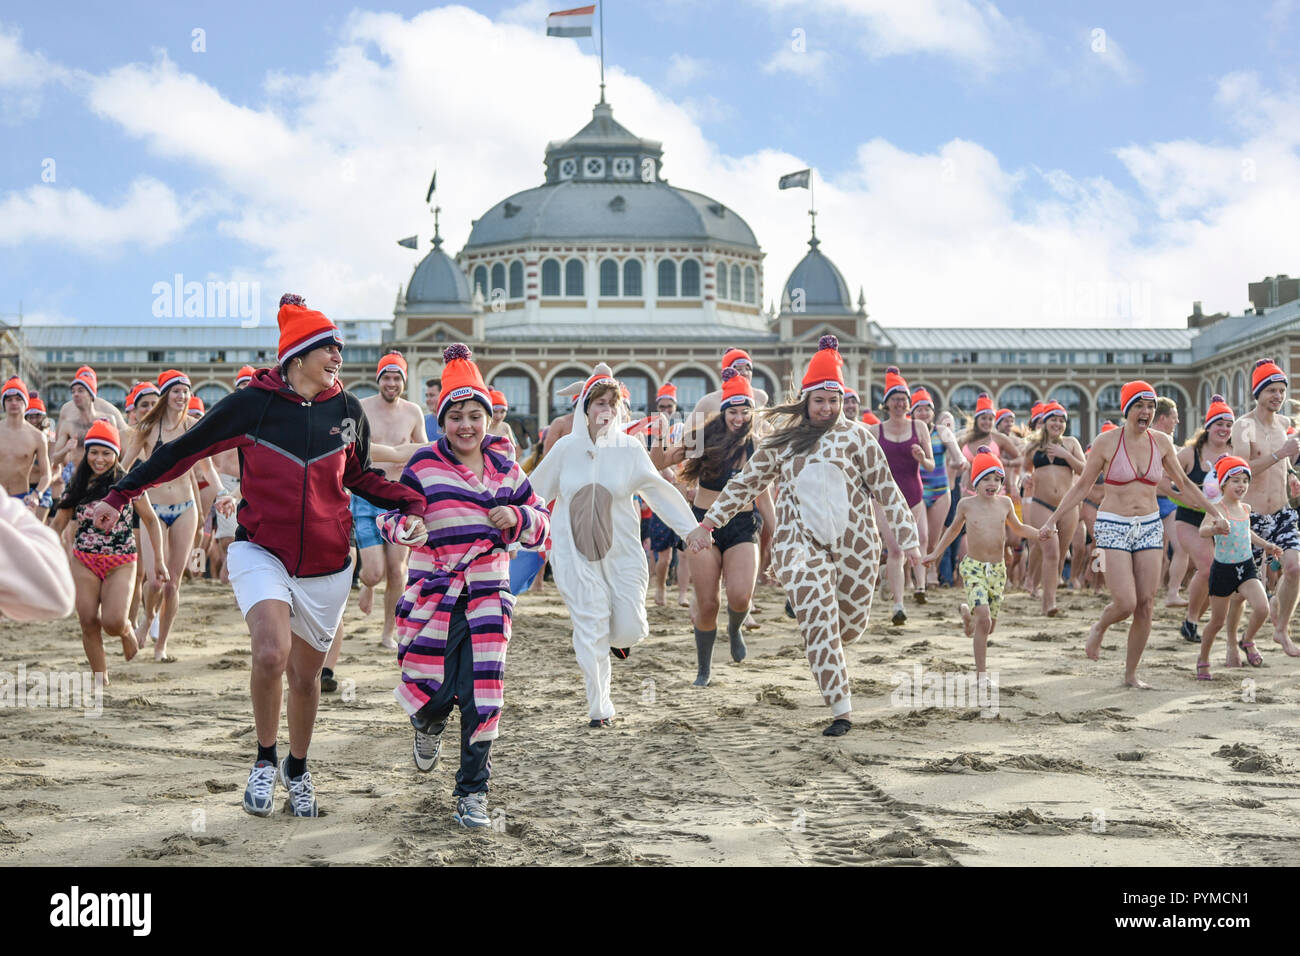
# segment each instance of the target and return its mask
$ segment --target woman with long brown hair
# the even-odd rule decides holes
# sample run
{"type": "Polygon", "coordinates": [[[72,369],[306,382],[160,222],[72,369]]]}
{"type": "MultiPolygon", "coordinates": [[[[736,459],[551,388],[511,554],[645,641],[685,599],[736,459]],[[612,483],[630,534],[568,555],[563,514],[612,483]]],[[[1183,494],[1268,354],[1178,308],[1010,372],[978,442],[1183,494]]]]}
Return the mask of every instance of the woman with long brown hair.
{"type": "MultiPolygon", "coordinates": [[[[200,520],[197,504],[197,487],[192,471],[206,470],[208,482],[217,485],[219,480],[210,462],[205,459],[186,472],[151,489],[149,499],[155,513],[164,525],[162,554],[156,554],[147,536],[141,543],[146,577],[143,596],[145,622],[137,632],[142,648],[150,636],[155,640],[154,661],[169,663],[175,660],[167,651],[167,642],[179,608],[179,589],[195,542],[200,520]],[[161,563],[168,571],[168,582],[160,588],[154,582],[154,569],[161,563]]],[[[188,415],[191,384],[188,375],[170,368],[161,374],[158,381],[159,400],[131,431],[124,443],[122,465],[127,472],[138,462],[148,461],[161,447],[185,434],[195,423],[188,415]]]]}
{"type": "MultiPolygon", "coordinates": [[[[1061,500],[1085,465],[1085,455],[1077,438],[1065,435],[1069,413],[1058,402],[1052,401],[1043,406],[1038,429],[1032,436],[1024,451],[1033,477],[1033,494],[1024,505],[1025,523],[1037,528],[1051,514],[1055,513],[1059,534],[1043,541],[1036,547],[1042,590],[1042,610],[1044,615],[1054,617],[1058,612],[1056,596],[1067,550],[1073,541],[1079,515],[1077,506],[1064,513],[1059,511],[1061,500]]],[[[1080,560],[1076,555],[1075,564],[1080,560]]]]}

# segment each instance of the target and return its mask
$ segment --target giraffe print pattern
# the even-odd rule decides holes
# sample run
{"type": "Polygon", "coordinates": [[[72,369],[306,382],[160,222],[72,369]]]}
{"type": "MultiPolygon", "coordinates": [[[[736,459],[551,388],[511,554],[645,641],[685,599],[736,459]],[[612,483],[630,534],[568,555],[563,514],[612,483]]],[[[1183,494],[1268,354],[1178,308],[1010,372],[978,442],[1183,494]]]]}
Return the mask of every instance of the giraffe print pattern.
{"type": "Polygon", "coordinates": [[[808,455],[797,456],[762,445],[740,473],[731,479],[704,519],[719,528],[774,481],[780,486],[772,548],[772,565],[796,615],[804,639],[806,655],[823,696],[835,717],[851,711],[851,696],[843,647],[859,639],[868,622],[882,551],[870,497],[878,498],[903,552],[920,546],[915,521],[894,481],[882,449],[864,426],[841,419],[808,455]]]}

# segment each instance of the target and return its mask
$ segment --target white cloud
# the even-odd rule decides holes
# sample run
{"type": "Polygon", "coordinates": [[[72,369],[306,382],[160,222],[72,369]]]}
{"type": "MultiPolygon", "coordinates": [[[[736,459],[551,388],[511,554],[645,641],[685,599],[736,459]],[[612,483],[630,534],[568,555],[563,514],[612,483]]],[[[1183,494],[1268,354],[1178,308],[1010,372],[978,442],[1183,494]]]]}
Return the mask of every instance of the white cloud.
{"type": "Polygon", "coordinates": [[[1086,30],[1083,40],[1086,46],[1086,61],[1091,65],[1099,65],[1126,83],[1135,83],[1138,78],[1138,72],[1125,54],[1121,46],[1114,36],[1102,27],[1096,27],[1086,30]]]}
{"type": "Polygon", "coordinates": [[[670,58],[668,69],[665,78],[665,84],[671,88],[678,88],[688,86],[701,77],[707,75],[709,67],[706,61],[686,55],[674,53],[670,58]]]}
{"type": "Polygon", "coordinates": [[[790,20],[793,27],[809,28],[808,22],[797,22],[808,16],[830,16],[847,21],[859,30],[858,42],[869,55],[876,58],[923,53],[948,57],[980,73],[991,72],[1014,66],[1025,57],[1027,51],[1037,48],[1039,41],[1029,28],[1021,22],[1008,20],[993,3],[982,0],[778,0],[752,0],[790,20]]]}
{"type": "Polygon", "coordinates": [[[827,78],[826,69],[830,59],[827,51],[818,49],[798,51],[788,46],[781,46],[763,65],[763,72],[768,73],[787,72],[804,78],[818,85],[824,84],[827,78]]]}
{"type": "MultiPolygon", "coordinates": [[[[264,104],[239,104],[162,56],[150,65],[127,65],[94,79],[88,95],[94,111],[141,139],[152,152],[207,172],[213,196],[188,207],[157,186],[109,210],[78,194],[55,201],[39,190],[4,199],[2,223],[45,218],[49,201],[60,237],[88,232],[69,204],[82,202],[93,235],[162,242],[199,210],[261,258],[258,278],[271,297],[291,288],[338,318],[388,315],[397,286],[406,282],[416,258],[393,241],[418,230],[424,250],[433,224],[422,201],[432,166],[437,163],[447,251],[459,250],[474,218],[510,193],[540,185],[543,146],[581,129],[597,96],[596,59],[573,44],[549,40],[537,28],[496,23],[461,6],[424,12],[409,20],[394,14],[354,13],[343,26],[339,46],[316,72],[268,76],[264,104]],[[460,94],[456,78],[474,77],[474,96],[460,94]],[[115,213],[118,229],[93,225],[115,213]],[[508,57],[510,70],[490,68],[508,57]]],[[[839,265],[853,293],[863,285],[873,318],[885,325],[1176,324],[1200,298],[1208,311],[1239,307],[1245,281],[1288,266],[1276,260],[1300,211],[1293,184],[1299,180],[1300,97],[1266,90],[1252,74],[1232,74],[1221,82],[1216,106],[1235,117],[1241,142],[1208,145],[1187,141],[1125,145],[1116,151],[1133,182],[1071,176],[1058,170],[1008,169],[981,143],[956,139],[913,153],[878,138],[861,144],[847,168],[820,171],[816,191],[821,249],[839,265]],[[1077,289],[1143,289],[1141,314],[1093,316],[1072,305],[1077,289]],[[1239,175],[1243,159],[1255,159],[1254,180],[1239,175]]],[[[666,174],[675,185],[709,194],[746,219],[766,253],[764,301],[773,300],[807,245],[806,195],[776,191],[777,178],[815,159],[778,147],[727,156],[701,132],[698,110],[613,67],[606,75],[616,118],[636,134],[664,142],[666,174]]]]}
{"type": "Polygon", "coordinates": [[[142,177],[132,183],[127,194],[118,205],[109,207],[79,190],[37,184],[22,192],[11,192],[0,198],[0,246],[11,246],[33,242],[51,242],[71,246],[93,255],[110,255],[118,252],[121,245],[132,244],[153,249],[177,238],[181,231],[201,213],[199,203],[178,201],[172,190],[155,179],[142,177]]]}
{"type": "Polygon", "coordinates": [[[51,62],[41,53],[28,51],[23,47],[19,30],[0,24],[0,122],[15,123],[32,118],[39,113],[42,101],[41,91],[47,84],[66,82],[70,77],[69,71],[51,62]]]}

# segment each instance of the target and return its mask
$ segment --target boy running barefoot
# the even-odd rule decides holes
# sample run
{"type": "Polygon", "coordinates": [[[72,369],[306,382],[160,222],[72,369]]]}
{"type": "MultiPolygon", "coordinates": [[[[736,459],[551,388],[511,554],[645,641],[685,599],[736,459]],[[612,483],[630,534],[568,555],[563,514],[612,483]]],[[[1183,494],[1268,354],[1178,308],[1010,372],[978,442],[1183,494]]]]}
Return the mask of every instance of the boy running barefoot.
{"type": "MultiPolygon", "coordinates": [[[[1215,462],[1215,472],[1222,493],[1221,508],[1224,518],[1207,515],[1200,527],[1200,536],[1214,539],[1214,552],[1209,584],[1211,619],[1202,635],[1196,674],[1197,680],[1211,680],[1209,657],[1215,637],[1227,618],[1230,603],[1234,595],[1239,595],[1251,604],[1252,612],[1245,639],[1240,645],[1252,667],[1262,666],[1264,660],[1257,650],[1253,639],[1256,633],[1271,616],[1269,601],[1263,585],[1258,577],[1252,548],[1261,549],[1271,557],[1280,558],[1283,549],[1250,530],[1251,508],[1242,500],[1250,489],[1251,471],[1248,463],[1240,457],[1224,455],[1215,462]]],[[[1226,664],[1229,668],[1241,666],[1237,646],[1229,639],[1226,664]]]]}
{"type": "Polygon", "coordinates": [[[1000,459],[985,446],[980,446],[972,464],[971,483],[975,493],[960,500],[952,522],[923,563],[928,566],[937,561],[965,527],[967,534],[967,553],[958,567],[967,593],[967,602],[959,605],[966,634],[973,638],[977,681],[987,680],[986,655],[987,641],[995,626],[1007,582],[1005,555],[1008,528],[1017,536],[1027,539],[1038,535],[1038,530],[1021,522],[1015,513],[1012,500],[1001,492],[1005,477],[1005,469],[1000,459]]]}

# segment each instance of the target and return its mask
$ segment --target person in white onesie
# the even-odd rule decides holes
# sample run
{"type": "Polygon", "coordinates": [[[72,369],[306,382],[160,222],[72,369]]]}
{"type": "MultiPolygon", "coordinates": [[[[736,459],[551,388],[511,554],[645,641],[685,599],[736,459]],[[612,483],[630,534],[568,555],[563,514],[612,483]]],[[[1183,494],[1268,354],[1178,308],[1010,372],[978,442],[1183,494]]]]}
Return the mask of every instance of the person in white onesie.
{"type": "Polygon", "coordinates": [[[620,389],[603,362],[580,388],[571,432],[558,440],[528,478],[541,500],[554,501],[551,526],[552,548],[550,555],[555,582],[574,622],[573,643],[586,686],[591,728],[607,727],[615,714],[610,692],[611,676],[610,649],[627,649],[649,636],[645,602],[649,578],[646,557],[640,541],[640,515],[633,496],[640,495],[670,528],[684,537],[697,523],[681,495],[655,468],[641,440],[623,433],[620,389]]]}

